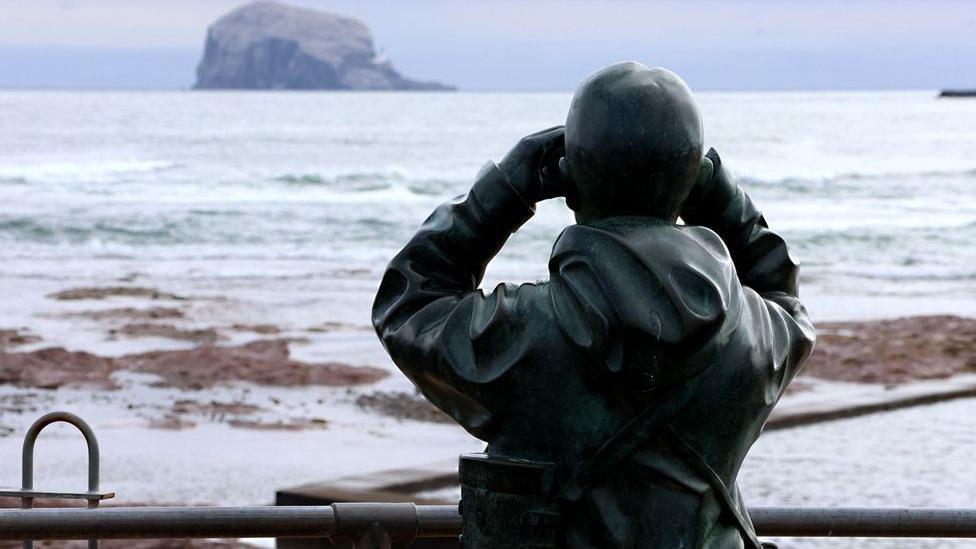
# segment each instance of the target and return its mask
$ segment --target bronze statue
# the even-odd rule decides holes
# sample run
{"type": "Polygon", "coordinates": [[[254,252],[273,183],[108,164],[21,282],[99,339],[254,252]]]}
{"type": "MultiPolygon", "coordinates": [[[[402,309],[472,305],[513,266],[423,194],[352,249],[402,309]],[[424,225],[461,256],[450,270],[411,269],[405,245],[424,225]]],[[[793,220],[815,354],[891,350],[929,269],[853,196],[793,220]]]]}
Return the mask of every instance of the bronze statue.
{"type": "Polygon", "coordinates": [[[812,350],[816,333],[796,293],[798,265],[783,238],[773,232],[713,149],[704,155],[701,115],[687,85],[673,72],[622,62],[593,73],[577,89],[565,124],[524,137],[497,165],[489,161],[466,196],[438,207],[387,268],[373,308],[373,323],[392,359],[430,401],[487,444],[485,453],[461,457],[463,547],[529,547],[755,548],[760,546],[736,484],[737,471],[771,411],[812,350]],[[507,238],[533,215],[536,202],[563,195],[578,223],[563,230],[552,250],[549,282],[499,286],[486,296],[478,287],[485,269],[507,238]]]}

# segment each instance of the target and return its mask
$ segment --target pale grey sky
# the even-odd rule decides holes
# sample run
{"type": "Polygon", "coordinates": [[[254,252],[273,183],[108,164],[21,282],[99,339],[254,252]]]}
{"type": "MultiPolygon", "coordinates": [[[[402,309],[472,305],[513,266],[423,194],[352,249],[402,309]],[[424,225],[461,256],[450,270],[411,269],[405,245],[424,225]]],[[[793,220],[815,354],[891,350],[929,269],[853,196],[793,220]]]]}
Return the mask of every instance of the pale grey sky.
{"type": "MultiPolygon", "coordinates": [[[[959,0],[919,2],[867,0],[833,1],[750,0],[735,2],[702,1],[568,0],[457,0],[289,0],[293,4],[315,7],[359,18],[372,28],[377,45],[384,48],[400,71],[411,77],[442,80],[468,90],[570,90],[586,73],[613,61],[632,59],[677,70],[695,89],[847,89],[976,87],[976,2],[959,0]]],[[[243,1],[231,0],[0,0],[0,87],[181,88],[191,86],[208,24],[243,1]]]]}

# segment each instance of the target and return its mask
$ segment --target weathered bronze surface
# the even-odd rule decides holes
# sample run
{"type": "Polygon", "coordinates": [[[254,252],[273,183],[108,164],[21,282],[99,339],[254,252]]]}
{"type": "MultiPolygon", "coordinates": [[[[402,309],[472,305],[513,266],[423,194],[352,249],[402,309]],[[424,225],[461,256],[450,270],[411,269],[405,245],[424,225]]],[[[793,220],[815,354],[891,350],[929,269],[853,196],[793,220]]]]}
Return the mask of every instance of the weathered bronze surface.
{"type": "Polygon", "coordinates": [[[736,482],[737,471],[770,412],[811,351],[816,334],[797,295],[797,263],[782,237],[773,232],[714,149],[703,155],[702,117],[687,85],[672,72],[622,62],[593,73],[578,88],[565,124],[524,137],[497,165],[489,161],[466,196],[439,207],[388,266],[374,305],[372,322],[395,363],[430,400],[488,445],[484,454],[461,458],[464,547],[689,547],[734,548],[759,546],[736,482]],[[565,229],[553,246],[547,283],[498,286],[487,295],[478,289],[484,270],[511,234],[532,216],[537,201],[563,195],[579,223],[565,229]]]}

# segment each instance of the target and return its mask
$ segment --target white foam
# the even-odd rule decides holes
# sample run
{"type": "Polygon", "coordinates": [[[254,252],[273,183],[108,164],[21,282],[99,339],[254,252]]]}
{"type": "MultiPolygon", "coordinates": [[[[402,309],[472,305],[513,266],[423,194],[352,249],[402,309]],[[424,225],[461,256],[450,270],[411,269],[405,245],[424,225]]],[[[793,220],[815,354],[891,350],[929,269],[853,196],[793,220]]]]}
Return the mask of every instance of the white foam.
{"type": "Polygon", "coordinates": [[[106,179],[112,179],[125,175],[138,175],[156,172],[176,167],[177,163],[171,161],[157,160],[116,160],[98,161],[23,163],[12,163],[8,161],[0,166],[0,179],[23,180],[27,182],[48,183],[54,182],[99,181],[106,179]]]}

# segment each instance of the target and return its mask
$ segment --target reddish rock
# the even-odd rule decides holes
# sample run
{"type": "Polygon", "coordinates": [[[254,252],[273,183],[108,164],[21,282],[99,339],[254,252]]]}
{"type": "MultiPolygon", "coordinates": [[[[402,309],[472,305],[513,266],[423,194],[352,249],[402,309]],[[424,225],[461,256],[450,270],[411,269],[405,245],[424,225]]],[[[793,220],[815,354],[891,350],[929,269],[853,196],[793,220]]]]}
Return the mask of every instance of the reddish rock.
{"type": "Polygon", "coordinates": [[[199,329],[183,329],[170,324],[142,323],[132,323],[109,331],[110,335],[116,336],[121,335],[132,337],[158,337],[162,338],[197,342],[198,343],[213,343],[224,337],[213,328],[199,329]]]}
{"type": "Polygon", "coordinates": [[[124,307],[107,309],[66,313],[62,316],[70,318],[85,318],[93,320],[112,320],[121,319],[133,321],[140,320],[177,319],[184,317],[184,312],[180,309],[173,307],[150,307],[146,308],[124,307]]]}
{"type": "Polygon", "coordinates": [[[370,367],[358,367],[336,362],[320,363],[305,363],[290,359],[288,340],[260,340],[243,345],[234,347],[203,346],[188,350],[174,351],[157,351],[124,357],[127,367],[137,371],[157,374],[162,377],[165,385],[185,389],[201,389],[225,382],[244,381],[262,385],[285,386],[299,386],[318,385],[345,386],[372,383],[387,376],[387,371],[370,367]]]}
{"type": "Polygon", "coordinates": [[[84,352],[70,351],[60,347],[56,347],[27,352],[0,352],[0,383],[47,389],[55,389],[67,384],[89,386],[101,389],[113,389],[118,388],[110,376],[119,366],[116,360],[84,352]]]}
{"type": "Polygon", "coordinates": [[[100,300],[112,297],[140,297],[154,299],[186,300],[185,298],[177,295],[152,288],[136,286],[110,286],[106,287],[82,287],[69,289],[53,293],[47,297],[57,300],[100,300]]]}
{"type": "Polygon", "coordinates": [[[231,415],[236,416],[253,414],[262,411],[262,408],[258,406],[241,402],[223,402],[212,400],[208,403],[187,399],[183,399],[175,401],[172,408],[172,413],[177,415],[198,414],[196,415],[219,416],[231,415]]]}
{"type": "Polygon", "coordinates": [[[368,394],[363,394],[356,399],[356,404],[362,408],[373,411],[402,420],[411,420],[438,423],[455,423],[452,418],[434,406],[425,398],[419,394],[406,392],[382,392],[378,391],[368,394]]]}
{"type": "Polygon", "coordinates": [[[222,383],[241,381],[274,386],[310,386],[314,385],[343,386],[372,383],[387,376],[387,371],[370,367],[358,367],[336,362],[308,363],[291,360],[288,347],[289,340],[261,340],[238,346],[219,346],[205,345],[189,350],[156,351],[113,358],[103,357],[86,352],[68,351],[60,347],[14,353],[0,350],[0,382],[25,387],[53,389],[66,385],[82,385],[105,389],[118,388],[111,378],[112,373],[118,370],[130,370],[155,374],[161,377],[160,385],[188,389],[203,389],[222,383]]]}
{"type": "Polygon", "coordinates": [[[813,355],[803,371],[803,375],[843,381],[897,384],[922,379],[936,379],[976,371],[976,319],[942,315],[910,317],[879,321],[818,323],[818,340],[813,355]]]}
{"type": "Polygon", "coordinates": [[[270,431],[301,431],[311,429],[324,429],[328,427],[327,420],[320,418],[312,418],[308,419],[299,419],[268,421],[237,419],[229,421],[228,424],[234,427],[270,431]]]}
{"type": "Polygon", "coordinates": [[[272,324],[233,324],[232,329],[236,331],[249,332],[265,335],[272,335],[280,333],[282,331],[280,327],[272,324]]]}
{"type": "Polygon", "coordinates": [[[23,345],[40,341],[39,337],[32,334],[24,329],[0,329],[0,350],[21,345],[23,345]]]}

